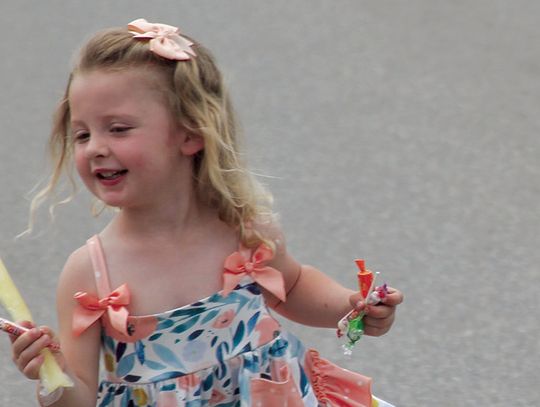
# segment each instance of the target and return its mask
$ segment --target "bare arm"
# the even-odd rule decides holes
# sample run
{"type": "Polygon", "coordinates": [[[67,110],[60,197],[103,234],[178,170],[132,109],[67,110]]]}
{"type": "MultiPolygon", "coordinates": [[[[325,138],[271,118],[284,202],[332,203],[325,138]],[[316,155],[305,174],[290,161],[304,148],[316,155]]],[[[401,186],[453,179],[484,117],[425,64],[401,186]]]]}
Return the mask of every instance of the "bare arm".
{"type": "Polygon", "coordinates": [[[344,287],[314,267],[300,264],[291,256],[287,252],[284,240],[280,231],[274,228],[271,233],[277,243],[275,257],[270,265],[282,272],[285,282],[285,287],[287,294],[286,302],[281,302],[271,294],[265,291],[264,294],[268,304],[277,312],[289,319],[302,324],[319,327],[335,328],[339,320],[352,309],[365,312],[366,316],[364,320],[366,335],[381,336],[389,330],[394,321],[396,306],[402,302],[403,296],[401,292],[389,287],[389,294],[380,305],[372,306],[367,306],[362,300],[361,294],[355,291],[344,287]]]}
{"type": "Polygon", "coordinates": [[[306,325],[321,327],[335,328],[339,319],[352,309],[349,298],[355,294],[353,290],[347,289],[314,267],[299,264],[290,255],[286,255],[280,259],[276,259],[272,266],[281,271],[285,279],[287,297],[285,302],[281,302],[269,294],[265,293],[268,303],[274,310],[290,320],[306,325]]]}
{"type": "Polygon", "coordinates": [[[72,378],[75,384],[73,388],[66,389],[62,398],[53,406],[95,406],[97,396],[100,348],[100,323],[95,323],[79,336],[75,337],[72,332],[72,322],[73,312],[76,304],[73,298],[74,293],[78,291],[96,292],[92,268],[86,248],[84,247],[69,257],[59,282],[57,294],[57,310],[59,321],[59,334],[62,351],[66,360],[66,371],[72,378]]]}

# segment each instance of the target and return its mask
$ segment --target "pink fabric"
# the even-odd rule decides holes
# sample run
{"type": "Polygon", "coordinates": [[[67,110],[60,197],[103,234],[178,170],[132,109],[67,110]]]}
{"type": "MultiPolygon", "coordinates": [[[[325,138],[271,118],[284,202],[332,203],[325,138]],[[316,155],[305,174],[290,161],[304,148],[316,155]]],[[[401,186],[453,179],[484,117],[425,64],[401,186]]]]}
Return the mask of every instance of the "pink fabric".
{"type": "Polygon", "coordinates": [[[128,335],[127,328],[127,324],[128,312],[126,307],[130,301],[130,294],[127,285],[123,284],[109,295],[101,299],[85,292],[77,292],[74,297],[78,304],[74,311],[73,318],[73,333],[77,336],[79,335],[96,321],[97,321],[106,311],[113,327],[124,335],[128,335]]]}
{"type": "Polygon", "coordinates": [[[127,323],[127,335],[116,330],[113,326],[109,318],[102,318],[101,322],[107,334],[116,340],[127,343],[132,343],[147,337],[155,330],[158,323],[158,321],[156,317],[152,315],[146,315],[144,316],[128,316],[127,323]]]}
{"type": "Polygon", "coordinates": [[[344,407],[372,407],[371,378],[359,374],[342,368],[320,357],[317,351],[311,349],[306,352],[305,361],[306,372],[313,387],[318,400],[325,403],[329,406],[344,407]]]}
{"type": "Polygon", "coordinates": [[[200,378],[195,374],[188,374],[178,378],[177,381],[179,388],[180,388],[186,391],[190,391],[190,389],[193,389],[199,386],[201,382],[200,378]]]}
{"type": "Polygon", "coordinates": [[[148,39],[151,51],[165,58],[172,60],[189,60],[193,56],[197,56],[191,47],[194,43],[179,35],[179,28],[164,24],[147,22],[145,19],[137,19],[128,24],[128,30],[138,39],[148,39]]]}
{"type": "Polygon", "coordinates": [[[291,407],[304,407],[302,397],[288,369],[287,364],[279,368],[278,381],[273,381],[265,379],[257,378],[252,379],[250,384],[251,392],[251,405],[255,406],[268,407],[286,406],[291,407]]]}
{"type": "Polygon", "coordinates": [[[271,267],[264,265],[273,258],[273,251],[267,246],[263,244],[258,247],[250,258],[250,252],[246,249],[235,252],[226,258],[225,262],[223,293],[226,297],[246,275],[251,276],[253,280],[263,287],[282,301],[285,301],[286,297],[283,276],[279,271],[271,267]]]}
{"type": "Polygon", "coordinates": [[[258,345],[260,346],[269,342],[276,337],[276,332],[279,332],[280,328],[279,323],[275,319],[270,316],[265,316],[260,319],[255,327],[254,332],[258,333],[259,336],[257,340],[258,345]]]}
{"type": "Polygon", "coordinates": [[[178,406],[178,402],[176,394],[174,391],[163,391],[159,393],[157,403],[157,407],[176,407],[178,406]]]}

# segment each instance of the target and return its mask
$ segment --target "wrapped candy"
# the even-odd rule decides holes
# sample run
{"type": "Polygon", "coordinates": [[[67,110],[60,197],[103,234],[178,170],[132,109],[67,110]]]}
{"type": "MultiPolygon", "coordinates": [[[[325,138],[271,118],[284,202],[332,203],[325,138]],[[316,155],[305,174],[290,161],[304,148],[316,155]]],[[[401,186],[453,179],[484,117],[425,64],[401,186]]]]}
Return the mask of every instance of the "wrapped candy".
{"type": "MultiPolygon", "coordinates": [[[[366,313],[352,310],[339,321],[338,325],[337,334],[338,338],[346,336],[347,342],[343,345],[344,355],[352,355],[352,350],[355,345],[361,338],[364,332],[364,327],[363,318],[366,313]]],[[[366,269],[364,260],[358,258],[355,262],[359,269],[357,276],[361,294],[367,305],[375,305],[382,301],[388,293],[386,284],[374,288],[376,275],[371,271],[366,269]]]]}
{"type": "MultiPolygon", "coordinates": [[[[0,330],[1,330],[13,336],[17,337],[28,331],[29,329],[13,322],[3,318],[0,318],[0,330]]],[[[59,351],[60,347],[58,343],[52,343],[48,345],[48,348],[54,351],[59,351]]]]}
{"type": "MultiPolygon", "coordinates": [[[[0,302],[11,315],[14,320],[23,320],[32,321],[32,317],[30,312],[10,276],[1,259],[0,260],[0,302]]],[[[71,380],[62,370],[58,365],[55,360],[49,349],[43,349],[42,353],[44,357],[44,361],[40,369],[40,378],[43,388],[43,395],[48,395],[63,387],[71,387],[73,384],[71,380]]]]}

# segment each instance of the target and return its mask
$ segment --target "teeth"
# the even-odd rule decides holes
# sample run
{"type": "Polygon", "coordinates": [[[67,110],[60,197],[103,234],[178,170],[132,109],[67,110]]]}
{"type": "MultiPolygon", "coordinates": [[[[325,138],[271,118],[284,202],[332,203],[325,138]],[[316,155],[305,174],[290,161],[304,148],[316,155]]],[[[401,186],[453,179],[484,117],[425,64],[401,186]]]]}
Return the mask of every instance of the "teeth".
{"type": "Polygon", "coordinates": [[[106,179],[113,179],[118,177],[125,173],[125,170],[121,170],[117,171],[112,171],[100,172],[97,174],[99,178],[106,179]]]}

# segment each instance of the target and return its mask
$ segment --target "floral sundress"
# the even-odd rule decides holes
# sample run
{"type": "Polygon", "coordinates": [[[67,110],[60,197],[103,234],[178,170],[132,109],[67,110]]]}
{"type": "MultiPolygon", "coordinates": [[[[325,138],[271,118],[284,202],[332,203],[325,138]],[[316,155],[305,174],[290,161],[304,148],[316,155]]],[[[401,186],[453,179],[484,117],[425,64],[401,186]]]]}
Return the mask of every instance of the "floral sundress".
{"type": "Polygon", "coordinates": [[[259,285],[275,290],[276,295],[281,296],[283,281],[276,281],[275,270],[265,267],[269,252],[262,246],[253,252],[236,252],[227,259],[223,290],[199,301],[170,311],[148,316],[128,316],[126,306],[129,302],[129,290],[125,284],[114,291],[110,289],[106,262],[98,236],[93,236],[87,243],[94,270],[99,298],[95,298],[85,293],[77,293],[75,297],[79,304],[75,311],[73,331],[78,334],[99,319],[102,324],[103,377],[99,385],[97,406],[132,407],[136,406],[161,407],[197,407],[202,406],[229,407],[259,406],[263,407],[344,406],[359,407],[392,406],[371,395],[371,379],[339,367],[324,359],[314,349],[306,349],[296,337],[282,329],[269,312],[259,285]]]}

